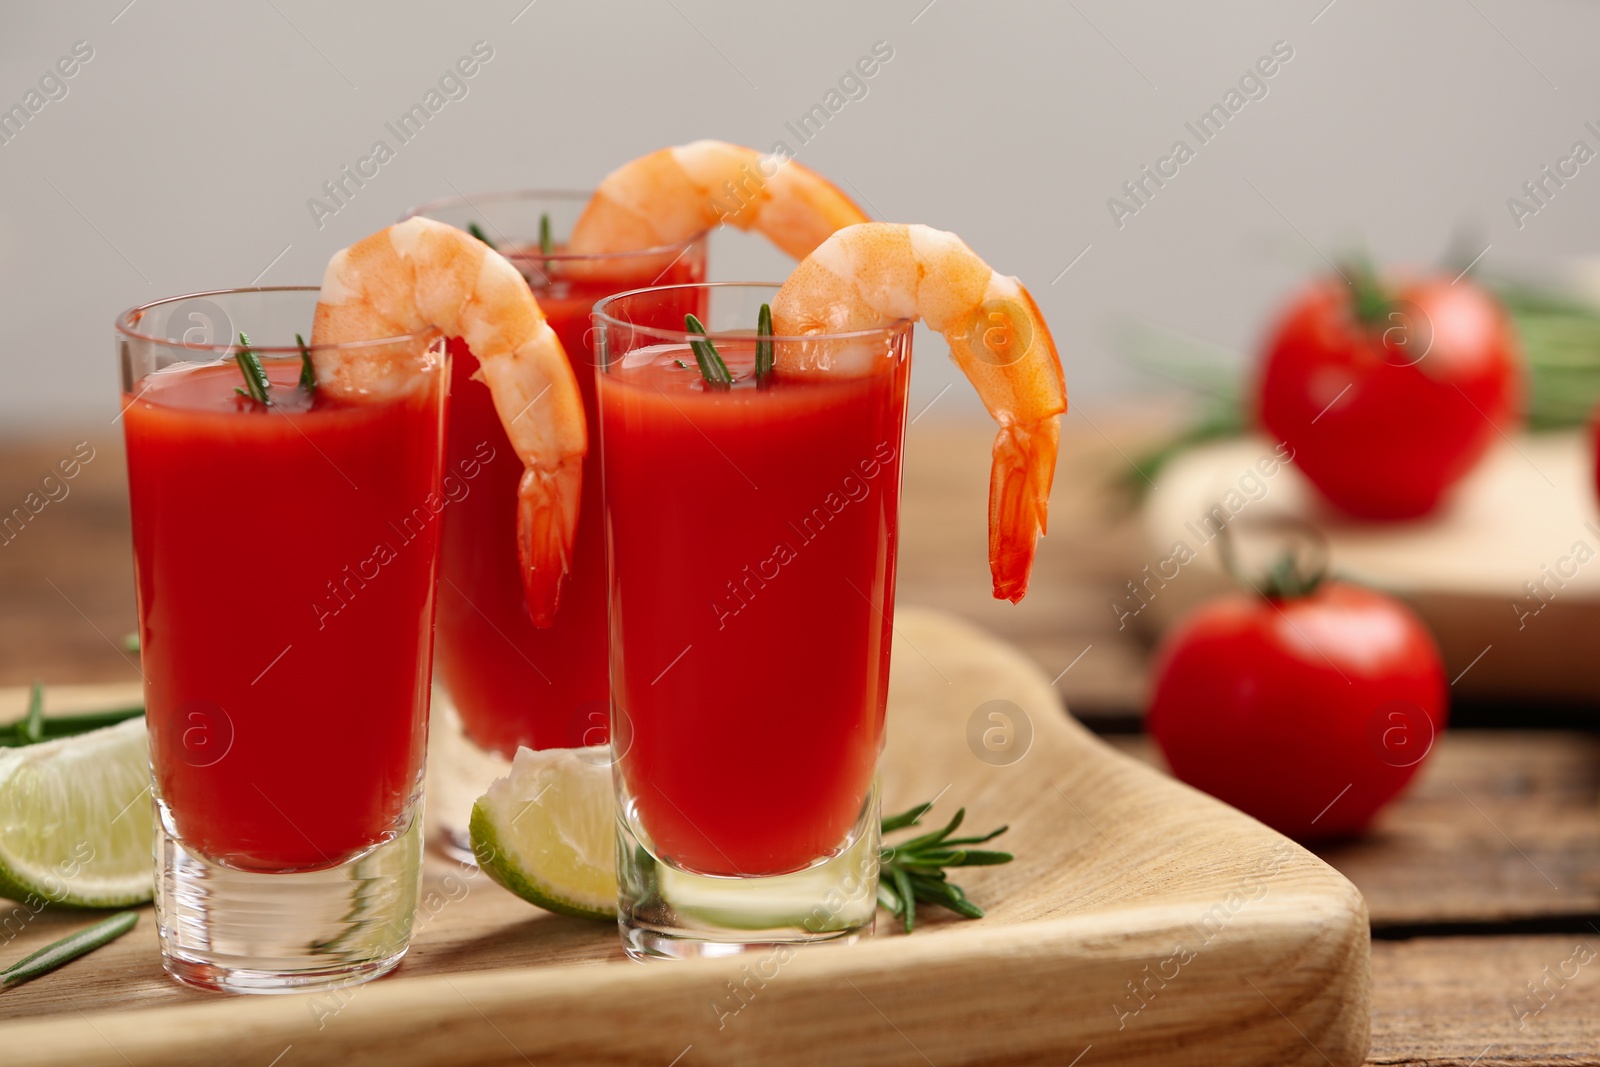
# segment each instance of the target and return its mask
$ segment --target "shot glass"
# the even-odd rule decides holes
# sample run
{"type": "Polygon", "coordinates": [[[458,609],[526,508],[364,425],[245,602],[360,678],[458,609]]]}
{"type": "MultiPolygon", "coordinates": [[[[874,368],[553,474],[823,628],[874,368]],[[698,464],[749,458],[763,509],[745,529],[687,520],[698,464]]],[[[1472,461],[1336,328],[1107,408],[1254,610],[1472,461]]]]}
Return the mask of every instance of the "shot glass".
{"type": "MultiPolygon", "coordinates": [[[[472,860],[468,827],[472,806],[488,781],[506,774],[517,747],[548,748],[604,744],[608,736],[605,565],[598,451],[593,441],[584,463],[583,491],[571,562],[553,626],[535,628],[525,607],[515,541],[515,497],[524,468],[511,448],[485,385],[472,379],[477,363],[460,339],[451,339],[452,373],[445,481],[449,501],[443,523],[429,821],[436,839],[457,859],[472,860]]],[[[475,232],[492,243],[521,270],[574,367],[590,427],[596,420],[589,314],[597,299],[640,286],[703,281],[707,265],[704,235],[674,245],[605,255],[574,255],[565,251],[566,236],[592,194],[587,192],[529,190],[456,197],[423,205],[409,212],[475,232]]]]}
{"type": "Polygon", "coordinates": [[[183,982],[234,992],[290,992],[372,978],[394,968],[408,947],[421,863],[420,807],[426,746],[447,380],[443,343],[422,335],[340,346],[409,367],[409,385],[390,397],[349,404],[299,386],[303,357],[295,333],[308,333],[318,292],[315,287],[227,290],[159,301],[126,311],[116,321],[136,568],[138,615],[156,812],[156,909],[164,966],[183,982]],[[267,405],[249,395],[242,336],[265,372],[267,405]]]}
{"type": "Polygon", "coordinates": [[[608,566],[613,775],[618,802],[619,926],[625,950],[635,958],[722,955],[786,943],[853,940],[872,929],[876,905],[880,816],[877,771],[884,736],[911,323],[854,333],[771,339],[775,371],[761,376],[756,365],[758,312],[776,291],[772,285],[736,283],[648,288],[603,299],[595,309],[600,444],[608,566]],[[684,322],[684,311],[696,312],[732,384],[708,382],[684,322]],[[800,373],[801,365],[831,367],[826,373],[800,373]]]}

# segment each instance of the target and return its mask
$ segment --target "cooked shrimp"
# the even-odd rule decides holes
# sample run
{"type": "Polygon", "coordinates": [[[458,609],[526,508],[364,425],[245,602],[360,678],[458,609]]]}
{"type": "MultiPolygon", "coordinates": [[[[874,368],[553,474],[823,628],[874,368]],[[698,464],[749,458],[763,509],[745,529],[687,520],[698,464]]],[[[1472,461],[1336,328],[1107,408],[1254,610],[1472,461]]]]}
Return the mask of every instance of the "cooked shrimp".
{"type": "Polygon", "coordinates": [[[601,183],[572,230],[567,251],[578,254],[600,254],[648,249],[679,243],[727,221],[743,230],[756,229],[789,255],[801,260],[838,228],[867,221],[867,216],[833,184],[797,162],[724,142],[703,139],[684,146],[664,148],[633,160],[610,173],[601,183]]]}
{"type": "Polygon", "coordinates": [[[421,217],[414,217],[372,235],[337,253],[327,267],[315,316],[311,352],[318,388],[350,400],[389,396],[407,384],[408,368],[398,366],[392,349],[381,348],[364,357],[317,349],[316,345],[408,335],[433,329],[463,339],[479,363],[473,378],[486,382],[509,441],[526,468],[518,490],[517,538],[525,594],[536,625],[550,626],[558,603],[561,582],[568,570],[579,505],[586,430],[581,400],[574,374],[558,339],[518,271],[501,255],[459,229],[421,217]]]}
{"type": "MultiPolygon", "coordinates": [[[[998,275],[955,235],[924,226],[868,223],[847,227],[829,237],[795,268],[772,302],[773,332],[780,337],[877,329],[899,321],[920,319],[947,339],[954,359],[1000,426],[993,449],[989,503],[989,558],[995,598],[1018,602],[1026,593],[1037,537],[1046,530],[1048,500],[1058,451],[1059,418],[1067,409],[1063,372],[1050,332],[1029,292],[1014,278],[998,275]]],[[[840,347],[790,343],[778,348],[774,370],[781,375],[860,373],[839,356],[840,347]]]]}

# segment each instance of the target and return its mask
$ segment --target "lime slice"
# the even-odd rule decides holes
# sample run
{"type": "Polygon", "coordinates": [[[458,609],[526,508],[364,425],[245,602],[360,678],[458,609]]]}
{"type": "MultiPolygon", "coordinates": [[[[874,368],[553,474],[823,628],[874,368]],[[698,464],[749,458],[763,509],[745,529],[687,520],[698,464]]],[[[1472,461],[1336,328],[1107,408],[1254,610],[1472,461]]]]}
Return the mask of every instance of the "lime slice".
{"type": "Polygon", "coordinates": [[[547,910],[585,918],[614,919],[616,914],[615,821],[608,748],[599,746],[579,749],[518,750],[509,777],[496,779],[473,807],[470,825],[472,847],[482,870],[513,893],[547,910]]]}
{"type": "Polygon", "coordinates": [[[153,824],[148,796],[151,781],[145,723],[141,717],[111,727],[40,744],[0,749],[0,895],[29,903],[38,900],[79,907],[117,907],[150,901],[153,894],[153,824]]]}

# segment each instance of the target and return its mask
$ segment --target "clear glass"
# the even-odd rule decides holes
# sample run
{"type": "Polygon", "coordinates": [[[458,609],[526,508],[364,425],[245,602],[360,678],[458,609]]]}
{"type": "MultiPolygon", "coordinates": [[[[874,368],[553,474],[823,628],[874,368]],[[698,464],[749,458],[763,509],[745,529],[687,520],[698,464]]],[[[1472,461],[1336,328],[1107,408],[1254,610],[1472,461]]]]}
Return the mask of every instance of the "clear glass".
{"type": "Polygon", "coordinates": [[[600,446],[608,559],[614,783],[618,799],[619,922],[625,951],[636,958],[720,955],[786,943],[852,940],[873,929],[880,821],[877,781],[888,679],[903,441],[912,332],[909,321],[858,333],[773,339],[774,372],[757,378],[755,330],[760,306],[773,298],[774,286],[740,283],[649,288],[601,301],[595,311],[600,446]],[[699,316],[734,381],[724,388],[705,381],[683,328],[686,312],[699,316]]]}
{"type": "Polygon", "coordinates": [[[394,967],[408,947],[421,865],[420,809],[425,756],[447,379],[443,343],[426,334],[336,347],[342,354],[393,361],[409,372],[397,395],[347,403],[297,387],[303,360],[294,335],[310,333],[317,288],[271,288],[211,292],[164,300],[125,312],[116,322],[130,488],[140,637],[156,811],[156,909],[164,966],[183,982],[234,992],[287,992],[370,979],[394,967]],[[236,358],[240,333],[247,335],[271,383],[270,408],[235,392],[246,381],[236,358]]]}
{"type": "MultiPolygon", "coordinates": [[[[457,859],[472,861],[468,825],[472,806],[488,781],[509,773],[509,761],[519,746],[542,748],[604,744],[608,735],[604,551],[597,447],[592,444],[584,465],[584,486],[571,564],[553,626],[536,629],[525,608],[515,546],[515,494],[522,472],[483,384],[471,379],[477,364],[460,340],[454,340],[446,476],[451,502],[444,515],[439,612],[430,821],[434,837],[457,859]]],[[[623,290],[666,282],[697,282],[706,276],[706,242],[703,235],[669,247],[595,256],[566,254],[565,239],[591,194],[584,192],[518,191],[453,198],[422,206],[412,212],[465,229],[475,228],[519,266],[574,366],[591,427],[596,417],[589,319],[595,301],[623,290]],[[548,229],[553,251],[540,248],[540,229],[548,229]]]]}

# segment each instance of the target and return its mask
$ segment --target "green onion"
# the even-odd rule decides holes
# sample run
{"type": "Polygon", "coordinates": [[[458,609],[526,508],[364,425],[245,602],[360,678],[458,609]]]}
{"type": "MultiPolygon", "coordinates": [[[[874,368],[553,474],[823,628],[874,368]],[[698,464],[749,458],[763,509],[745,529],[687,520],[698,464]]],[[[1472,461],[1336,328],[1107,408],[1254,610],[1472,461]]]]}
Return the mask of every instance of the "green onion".
{"type": "Polygon", "coordinates": [[[296,332],[296,339],[302,361],[301,370],[298,385],[309,393],[314,395],[316,390],[316,379],[315,372],[308,347],[302,336],[296,332]]]}
{"type": "Polygon", "coordinates": [[[547,213],[542,213],[540,217],[539,230],[539,240],[541,252],[546,256],[551,255],[554,251],[550,218],[547,213]]]}
{"type": "Polygon", "coordinates": [[[497,250],[497,246],[486,234],[476,221],[468,223],[466,228],[468,233],[475,238],[479,240],[490,248],[497,250]]]}
{"type": "Polygon", "coordinates": [[[123,911],[74,934],[61,939],[22,959],[0,973],[0,988],[8,988],[40,976],[107,944],[131,930],[137,923],[138,911],[123,911]]]}
{"type": "Polygon", "coordinates": [[[701,340],[691,340],[690,343],[702,376],[708,383],[723,387],[732,385],[732,377],[714,345],[708,338],[706,329],[697,317],[692,314],[686,314],[685,319],[686,332],[700,335],[701,340]]]}
{"type": "Polygon", "coordinates": [[[234,356],[246,383],[246,389],[235,389],[236,393],[243,395],[265,406],[271,406],[272,402],[268,393],[269,383],[265,370],[258,356],[251,350],[248,336],[240,331],[239,338],[239,350],[234,356]]]}
{"type": "Polygon", "coordinates": [[[757,381],[761,383],[772,373],[774,360],[774,346],[771,338],[773,334],[770,304],[762,303],[758,317],[757,343],[755,349],[755,361],[757,381]]]}

